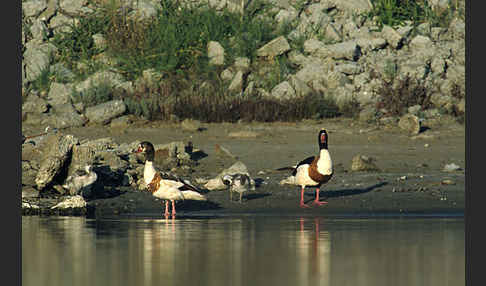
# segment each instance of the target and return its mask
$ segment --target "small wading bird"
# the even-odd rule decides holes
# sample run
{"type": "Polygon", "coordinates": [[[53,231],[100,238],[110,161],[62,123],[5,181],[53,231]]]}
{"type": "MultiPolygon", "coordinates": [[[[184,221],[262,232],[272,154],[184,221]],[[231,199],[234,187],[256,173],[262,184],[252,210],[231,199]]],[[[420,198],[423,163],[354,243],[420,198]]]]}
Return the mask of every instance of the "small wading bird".
{"type": "Polygon", "coordinates": [[[75,195],[79,194],[81,190],[88,191],[91,189],[92,185],[97,179],[97,175],[92,169],[92,165],[85,165],[84,169],[76,170],[72,175],[68,176],[65,182],[62,186],[64,189],[68,190],[71,195],[75,195]]]}
{"type": "Polygon", "coordinates": [[[320,186],[328,182],[331,178],[333,174],[333,169],[331,157],[328,148],[328,135],[325,129],[321,129],[318,134],[319,155],[309,157],[301,161],[295,167],[283,167],[276,170],[292,170],[292,176],[291,176],[293,184],[301,186],[301,192],[300,207],[310,207],[304,203],[304,189],[308,186],[316,186],[316,195],[313,204],[320,206],[327,203],[326,201],[319,201],[319,196],[320,186]]]}
{"type": "Polygon", "coordinates": [[[165,217],[169,216],[169,200],[172,205],[172,216],[176,215],[175,201],[182,200],[192,200],[207,201],[206,197],[199,193],[199,190],[189,182],[175,176],[157,171],[153,165],[155,153],[154,146],[149,142],[145,141],[140,143],[135,153],[143,153],[145,157],[144,174],[144,180],[147,185],[147,190],[155,197],[165,200],[165,217]]]}
{"type": "Polygon", "coordinates": [[[239,193],[239,202],[242,203],[242,197],[243,193],[248,191],[250,188],[251,181],[248,175],[244,174],[237,173],[237,174],[230,175],[228,174],[223,176],[222,179],[223,183],[229,187],[230,197],[230,201],[232,201],[232,193],[235,192],[239,193]]]}

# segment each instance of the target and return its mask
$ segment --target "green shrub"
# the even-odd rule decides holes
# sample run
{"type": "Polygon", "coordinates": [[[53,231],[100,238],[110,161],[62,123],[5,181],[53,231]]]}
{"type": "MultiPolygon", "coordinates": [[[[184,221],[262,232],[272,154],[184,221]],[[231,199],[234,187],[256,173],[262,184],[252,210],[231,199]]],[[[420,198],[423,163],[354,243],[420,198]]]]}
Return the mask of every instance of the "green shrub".
{"type": "Polygon", "coordinates": [[[97,85],[93,85],[84,91],[80,92],[76,91],[73,91],[72,98],[74,103],[82,102],[85,107],[89,107],[93,106],[109,101],[113,99],[113,90],[110,84],[103,82],[97,85]]]}
{"type": "Polygon", "coordinates": [[[365,15],[371,18],[375,17],[377,24],[381,27],[385,25],[394,27],[404,25],[405,21],[412,21],[413,25],[416,26],[427,21],[433,26],[447,27],[454,16],[456,9],[455,5],[450,5],[450,7],[443,11],[433,11],[426,0],[372,0],[373,7],[371,11],[365,15]]]}

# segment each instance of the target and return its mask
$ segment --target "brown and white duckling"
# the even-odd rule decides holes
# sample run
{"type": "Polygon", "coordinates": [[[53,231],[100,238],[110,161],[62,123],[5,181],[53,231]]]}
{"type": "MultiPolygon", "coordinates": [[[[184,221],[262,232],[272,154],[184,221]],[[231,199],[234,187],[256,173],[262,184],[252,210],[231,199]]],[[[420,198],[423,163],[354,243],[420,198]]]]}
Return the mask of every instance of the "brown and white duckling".
{"type": "Polygon", "coordinates": [[[83,169],[77,170],[71,175],[67,178],[62,186],[65,189],[72,195],[79,194],[80,190],[88,191],[91,189],[92,185],[97,179],[97,174],[92,169],[92,165],[86,165],[83,169]]]}
{"type": "Polygon", "coordinates": [[[144,176],[144,180],[147,186],[147,190],[155,197],[165,200],[165,216],[169,216],[169,206],[168,202],[170,201],[172,205],[172,216],[176,215],[175,201],[182,200],[196,200],[203,201],[207,200],[206,197],[199,193],[199,190],[188,181],[177,177],[173,175],[157,171],[154,166],[154,160],[155,152],[153,144],[147,141],[145,141],[140,143],[135,153],[141,153],[145,155],[144,176]]]}
{"type": "MultiPolygon", "coordinates": [[[[328,148],[328,135],[325,129],[321,129],[318,134],[319,155],[309,157],[299,162],[292,170],[293,183],[301,186],[301,192],[300,207],[310,207],[304,203],[304,189],[308,186],[316,186],[316,196],[314,202],[312,203],[319,206],[328,203],[325,201],[319,201],[319,193],[321,185],[327,183],[331,178],[333,174],[333,167],[331,157],[328,148]]],[[[281,168],[280,170],[287,169],[285,168],[281,168]]]]}
{"type": "Polygon", "coordinates": [[[251,181],[249,176],[245,174],[242,174],[238,173],[236,174],[231,174],[223,175],[222,180],[225,185],[229,186],[230,200],[231,202],[232,200],[232,193],[234,192],[239,193],[239,200],[240,204],[242,201],[242,197],[243,193],[248,191],[251,187],[251,181]]]}

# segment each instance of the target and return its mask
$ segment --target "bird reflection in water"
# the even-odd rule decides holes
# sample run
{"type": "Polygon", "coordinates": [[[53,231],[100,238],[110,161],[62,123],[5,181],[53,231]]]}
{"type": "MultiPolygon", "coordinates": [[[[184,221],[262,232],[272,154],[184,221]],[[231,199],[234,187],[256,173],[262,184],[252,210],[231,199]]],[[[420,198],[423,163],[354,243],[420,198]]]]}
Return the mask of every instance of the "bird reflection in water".
{"type": "Polygon", "coordinates": [[[297,239],[298,247],[297,246],[299,263],[297,265],[301,270],[297,272],[302,276],[297,280],[302,282],[301,285],[330,285],[330,280],[331,244],[329,232],[322,230],[322,226],[321,224],[322,218],[317,217],[309,218],[300,217],[299,222],[300,224],[299,235],[297,239]],[[312,224],[312,228],[308,227],[312,224]]]}

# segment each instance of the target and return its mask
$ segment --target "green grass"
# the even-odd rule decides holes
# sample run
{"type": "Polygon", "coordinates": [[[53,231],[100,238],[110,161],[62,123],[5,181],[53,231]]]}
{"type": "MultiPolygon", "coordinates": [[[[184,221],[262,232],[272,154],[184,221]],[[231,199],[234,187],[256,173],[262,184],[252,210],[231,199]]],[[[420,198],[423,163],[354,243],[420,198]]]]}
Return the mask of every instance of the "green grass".
{"type": "Polygon", "coordinates": [[[129,79],[133,79],[141,75],[142,71],[151,68],[164,73],[180,74],[203,71],[208,64],[207,45],[209,41],[218,41],[225,49],[226,57],[225,61],[229,66],[236,57],[244,56],[254,60],[256,50],[265,43],[277,36],[274,32],[275,26],[271,22],[257,17],[263,7],[255,1],[256,9],[251,9],[242,17],[238,14],[226,11],[218,12],[213,9],[205,8],[193,9],[178,5],[169,0],[161,0],[163,8],[155,19],[144,22],[128,18],[125,14],[114,14],[110,19],[106,32],[108,43],[107,51],[120,63],[118,67],[129,79]]]}
{"type": "Polygon", "coordinates": [[[395,27],[405,25],[405,21],[411,21],[414,27],[422,23],[426,22],[430,23],[432,27],[448,27],[451,21],[456,14],[457,5],[451,5],[443,11],[435,11],[428,5],[427,1],[423,0],[372,0],[373,8],[366,16],[370,18],[375,18],[377,23],[380,28],[384,25],[395,27]]]}
{"type": "Polygon", "coordinates": [[[89,107],[93,106],[109,101],[113,99],[113,91],[111,87],[108,83],[102,82],[100,84],[91,86],[83,92],[73,91],[72,97],[73,103],[77,103],[82,102],[85,107],[89,107]]]}

